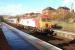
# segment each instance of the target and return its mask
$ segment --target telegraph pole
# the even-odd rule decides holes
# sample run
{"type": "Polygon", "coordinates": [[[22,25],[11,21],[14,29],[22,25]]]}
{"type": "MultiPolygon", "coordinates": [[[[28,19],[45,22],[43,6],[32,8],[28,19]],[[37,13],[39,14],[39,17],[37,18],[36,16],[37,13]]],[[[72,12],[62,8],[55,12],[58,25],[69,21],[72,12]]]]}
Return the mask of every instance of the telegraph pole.
{"type": "Polygon", "coordinates": [[[73,9],[73,3],[72,1],[71,8],[71,12],[73,9]]]}

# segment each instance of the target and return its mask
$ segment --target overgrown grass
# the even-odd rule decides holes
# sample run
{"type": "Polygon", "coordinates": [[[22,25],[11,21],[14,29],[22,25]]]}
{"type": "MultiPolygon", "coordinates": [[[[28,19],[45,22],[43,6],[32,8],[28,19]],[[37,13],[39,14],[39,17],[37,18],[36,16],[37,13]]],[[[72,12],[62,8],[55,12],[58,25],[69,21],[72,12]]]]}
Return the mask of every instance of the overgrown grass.
{"type": "Polygon", "coordinates": [[[60,22],[57,24],[63,27],[63,30],[74,31],[75,33],[75,23],[70,23],[64,22],[60,22]]]}

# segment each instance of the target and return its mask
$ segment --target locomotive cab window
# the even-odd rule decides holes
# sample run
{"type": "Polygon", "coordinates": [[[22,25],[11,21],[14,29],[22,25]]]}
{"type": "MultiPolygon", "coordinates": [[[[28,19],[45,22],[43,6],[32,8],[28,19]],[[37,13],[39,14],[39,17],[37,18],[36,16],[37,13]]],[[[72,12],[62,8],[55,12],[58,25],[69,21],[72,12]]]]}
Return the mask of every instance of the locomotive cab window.
{"type": "Polygon", "coordinates": [[[49,21],[49,19],[47,18],[42,18],[43,23],[44,22],[49,21]]]}

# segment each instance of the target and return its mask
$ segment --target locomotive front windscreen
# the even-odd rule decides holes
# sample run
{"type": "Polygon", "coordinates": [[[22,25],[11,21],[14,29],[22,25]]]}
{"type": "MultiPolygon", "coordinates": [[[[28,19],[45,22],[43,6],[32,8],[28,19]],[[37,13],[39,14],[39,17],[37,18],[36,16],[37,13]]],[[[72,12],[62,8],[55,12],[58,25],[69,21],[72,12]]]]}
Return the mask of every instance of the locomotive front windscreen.
{"type": "Polygon", "coordinates": [[[44,22],[48,22],[50,20],[47,18],[42,18],[43,23],[44,22]]]}

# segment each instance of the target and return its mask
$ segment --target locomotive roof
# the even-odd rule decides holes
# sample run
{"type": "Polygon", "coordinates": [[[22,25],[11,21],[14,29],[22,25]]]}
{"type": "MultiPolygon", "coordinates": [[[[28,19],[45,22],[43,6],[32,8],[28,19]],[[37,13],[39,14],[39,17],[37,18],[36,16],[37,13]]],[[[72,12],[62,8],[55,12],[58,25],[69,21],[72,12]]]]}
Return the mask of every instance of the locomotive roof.
{"type": "Polygon", "coordinates": [[[48,16],[46,15],[41,15],[41,18],[48,18],[48,16]]]}

